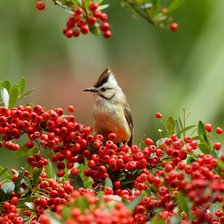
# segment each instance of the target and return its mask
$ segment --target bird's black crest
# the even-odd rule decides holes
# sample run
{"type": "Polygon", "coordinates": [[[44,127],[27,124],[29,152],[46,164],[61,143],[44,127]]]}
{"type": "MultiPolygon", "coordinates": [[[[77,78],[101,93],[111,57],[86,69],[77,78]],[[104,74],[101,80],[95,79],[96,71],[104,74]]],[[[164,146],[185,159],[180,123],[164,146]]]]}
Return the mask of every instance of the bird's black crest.
{"type": "Polygon", "coordinates": [[[94,85],[95,88],[97,88],[101,86],[108,81],[109,76],[111,72],[110,69],[107,68],[100,76],[97,81],[94,85]]]}

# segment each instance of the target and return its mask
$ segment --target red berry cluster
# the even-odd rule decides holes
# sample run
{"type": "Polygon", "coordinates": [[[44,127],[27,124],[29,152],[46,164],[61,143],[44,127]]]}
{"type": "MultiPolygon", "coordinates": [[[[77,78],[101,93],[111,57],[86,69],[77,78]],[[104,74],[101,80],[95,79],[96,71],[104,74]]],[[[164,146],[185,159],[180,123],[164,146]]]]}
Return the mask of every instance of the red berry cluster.
{"type": "MultiPolygon", "coordinates": [[[[64,209],[67,209],[70,218],[66,219],[66,223],[69,224],[77,223],[81,224],[92,223],[97,223],[118,224],[123,223],[134,224],[134,220],[131,215],[131,211],[121,202],[115,201],[109,197],[104,196],[100,202],[99,197],[96,197],[94,190],[90,189],[79,188],[78,191],[74,191],[71,198],[66,207],[62,206],[58,209],[57,213],[60,218],[64,209]],[[81,210],[77,205],[76,201],[83,202],[83,205],[87,201],[89,205],[87,209],[81,210]]],[[[63,220],[62,218],[59,220],[63,220]]]]}
{"type": "Polygon", "coordinates": [[[3,202],[0,212],[1,216],[0,217],[0,224],[6,224],[4,223],[11,224],[22,224],[24,223],[24,219],[21,216],[17,211],[16,206],[18,202],[19,198],[15,196],[13,197],[12,197],[10,201],[7,201],[3,202]]]}
{"type": "MultiPolygon", "coordinates": [[[[197,147],[197,142],[187,135],[184,140],[178,139],[176,135],[172,135],[171,137],[166,139],[159,147],[156,147],[151,139],[147,138],[145,141],[149,145],[142,150],[142,152],[146,157],[148,166],[136,177],[134,177],[135,180],[132,185],[132,188],[139,190],[134,194],[138,194],[143,190],[155,189],[154,192],[151,196],[143,198],[141,203],[137,206],[135,212],[139,209],[142,211],[137,217],[138,217],[135,221],[138,223],[144,223],[147,219],[148,214],[152,213],[154,209],[164,208],[160,214],[161,217],[169,221],[172,216],[176,214],[174,209],[176,205],[175,201],[175,197],[178,192],[183,192],[189,199],[193,203],[192,208],[192,212],[195,216],[194,223],[200,223],[209,221],[208,223],[218,222],[218,218],[209,213],[209,217],[205,216],[199,216],[199,213],[209,207],[214,203],[223,203],[224,181],[220,176],[216,174],[216,171],[218,160],[207,154],[199,154],[199,158],[187,166],[184,161],[187,157],[187,153],[192,153],[197,147]],[[169,162],[164,160],[167,155],[171,160],[169,162]],[[159,165],[163,166],[159,169],[154,170],[153,167],[157,167],[159,165]],[[201,183],[204,187],[199,187],[201,183]]],[[[125,195],[123,190],[117,190],[116,193],[127,200],[134,199],[132,193],[127,191],[125,195]]],[[[145,157],[139,157],[143,159],[145,157]]],[[[131,149],[133,150],[133,145],[131,149]]]]}
{"type": "Polygon", "coordinates": [[[35,154],[31,156],[30,155],[27,159],[27,162],[33,167],[35,167],[42,168],[43,166],[48,164],[48,160],[45,158],[40,156],[42,155],[39,154],[35,154]]]}
{"type": "Polygon", "coordinates": [[[49,209],[53,212],[57,211],[56,210],[57,206],[65,205],[66,204],[68,199],[70,198],[73,191],[73,187],[69,180],[62,183],[57,181],[53,179],[49,179],[46,173],[42,172],[41,176],[39,178],[39,184],[36,188],[40,191],[42,191],[45,193],[45,197],[40,197],[34,200],[33,204],[36,212],[37,216],[43,214],[45,210],[49,209]]]}
{"type": "MultiPolygon", "coordinates": [[[[38,179],[38,185],[33,187],[31,193],[36,197],[31,197],[28,202],[33,205],[26,208],[22,207],[24,209],[19,208],[19,203],[23,195],[26,188],[22,183],[21,186],[22,191],[16,194],[13,190],[10,194],[10,200],[4,202],[0,211],[3,216],[0,219],[0,224],[5,224],[6,222],[10,224],[22,224],[25,220],[29,219],[31,224],[49,224],[49,217],[45,216],[46,211],[50,209],[50,211],[55,212],[58,206],[66,205],[68,199],[70,199],[73,191],[73,187],[70,181],[60,182],[50,178],[49,179],[47,175],[43,170],[38,179]]],[[[33,178],[27,170],[24,175],[27,179],[24,180],[29,180],[31,184],[33,178]]],[[[12,180],[15,182],[18,176],[13,176],[12,180]]],[[[29,190],[25,193],[29,194],[29,190]]]]}
{"type": "MultiPolygon", "coordinates": [[[[164,219],[167,223],[171,222],[173,216],[178,216],[181,212],[180,224],[190,223],[194,224],[207,223],[215,224],[224,221],[224,215],[221,210],[223,201],[224,183],[222,174],[223,170],[218,164],[224,161],[224,154],[222,153],[216,158],[208,154],[198,153],[199,142],[190,136],[185,135],[183,139],[174,134],[166,138],[162,138],[155,144],[151,137],[144,140],[145,145],[142,149],[136,145],[129,146],[125,145],[119,146],[114,143],[117,137],[114,133],[110,133],[106,141],[102,135],[91,133],[92,129],[77,122],[73,113],[75,108],[70,105],[67,111],[71,114],[65,115],[64,110],[60,108],[53,110],[46,110],[39,105],[25,106],[20,106],[10,109],[0,106],[0,145],[10,150],[24,150],[16,141],[24,134],[27,139],[25,145],[25,149],[29,153],[36,152],[26,158],[32,168],[30,173],[26,171],[22,180],[16,173],[10,181],[18,185],[16,193],[12,191],[8,200],[2,201],[0,223],[22,223],[29,218],[32,224],[49,224],[49,219],[45,211],[55,212],[64,223],[74,223],[74,219],[79,223],[101,223],[106,220],[114,220],[107,223],[145,223],[153,218],[159,210],[159,218],[164,219]],[[41,148],[53,153],[50,159],[55,164],[58,180],[50,178],[47,174],[48,161],[42,154],[41,148]],[[17,209],[19,200],[28,195],[36,195],[31,200],[33,209],[17,209]],[[124,204],[114,199],[124,200],[129,203],[136,199],[144,193],[132,214],[124,204]],[[189,212],[193,215],[189,217],[186,211],[182,211],[178,201],[178,195],[182,195],[189,203],[189,212]],[[92,185],[93,189],[86,188],[79,188],[78,192],[75,183],[79,178],[91,180],[88,187],[92,185]],[[207,211],[214,203],[218,207],[214,214],[207,211]],[[98,192],[103,192],[103,202],[99,204],[98,192]],[[81,202],[88,205],[84,212],[78,205],[81,202]],[[64,209],[68,210],[67,216],[61,211],[64,209]],[[40,175],[36,181],[34,181],[39,171],[40,175]],[[111,183],[107,184],[109,178],[111,183]]],[[[212,125],[205,124],[205,129],[208,133],[212,131],[212,125]]],[[[222,147],[217,141],[214,145],[215,151],[222,147]]],[[[222,129],[218,126],[215,130],[217,134],[222,134],[222,129]]],[[[163,115],[158,112],[155,117],[163,120],[163,115]]]]}
{"type": "MultiPolygon", "coordinates": [[[[0,217],[0,224],[6,224],[4,223],[13,224],[23,224],[24,222],[24,220],[22,216],[17,210],[16,206],[17,206],[21,197],[21,193],[17,193],[14,191],[12,192],[11,192],[9,196],[9,200],[8,201],[4,201],[1,205],[0,212],[1,216],[0,217]]],[[[16,180],[15,179],[14,176],[12,179],[16,180]]]]}
{"type": "MultiPolygon", "coordinates": [[[[206,123],[205,125],[205,129],[208,133],[212,132],[212,130],[213,128],[211,123],[206,123]]],[[[221,149],[222,146],[220,142],[215,142],[213,146],[216,151],[217,149],[217,151],[221,149]]],[[[223,132],[222,128],[218,127],[217,126],[215,130],[217,134],[221,135],[223,132]]]]}
{"type": "MultiPolygon", "coordinates": [[[[51,159],[56,165],[59,170],[57,174],[61,178],[65,173],[64,168],[72,169],[75,162],[84,163],[86,157],[90,156],[91,152],[87,148],[88,143],[92,136],[88,136],[92,129],[90,127],[82,125],[76,122],[76,118],[72,115],[63,116],[64,112],[60,107],[55,110],[46,111],[39,105],[35,105],[33,108],[29,106],[18,106],[17,108],[9,109],[5,107],[0,107],[0,134],[2,134],[1,145],[5,145],[6,148],[10,150],[19,150],[20,146],[16,143],[16,139],[20,138],[21,135],[26,134],[28,138],[28,140],[25,145],[29,150],[33,147],[35,143],[42,147],[51,149],[54,153],[51,159]]],[[[27,161],[31,166],[40,168],[48,164],[47,160],[38,153],[28,157],[27,161]]]]}
{"type": "Polygon", "coordinates": [[[79,7],[74,10],[74,14],[70,17],[67,23],[66,27],[63,31],[64,35],[68,38],[74,37],[78,37],[81,34],[85,34],[89,33],[90,29],[94,29],[98,32],[97,30],[100,30],[103,34],[104,37],[107,38],[111,37],[112,34],[110,30],[110,24],[106,22],[108,18],[107,14],[102,12],[98,9],[98,3],[92,1],[88,8],[87,6],[84,11],[83,8],[79,7]]]}

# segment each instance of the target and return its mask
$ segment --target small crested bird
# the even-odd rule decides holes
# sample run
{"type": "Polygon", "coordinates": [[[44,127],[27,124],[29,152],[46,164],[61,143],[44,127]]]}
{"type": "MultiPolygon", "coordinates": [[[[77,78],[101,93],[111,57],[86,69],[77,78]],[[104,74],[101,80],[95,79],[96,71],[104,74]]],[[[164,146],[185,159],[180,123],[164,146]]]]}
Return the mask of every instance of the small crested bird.
{"type": "Polygon", "coordinates": [[[109,133],[115,133],[117,137],[115,143],[126,143],[131,147],[133,136],[133,122],[130,109],[126,97],[123,92],[121,88],[120,88],[114,75],[110,69],[106,69],[101,75],[96,82],[93,87],[88,88],[83,90],[86,91],[93,92],[95,95],[95,101],[93,107],[94,129],[97,134],[102,134],[106,140],[109,133]]]}

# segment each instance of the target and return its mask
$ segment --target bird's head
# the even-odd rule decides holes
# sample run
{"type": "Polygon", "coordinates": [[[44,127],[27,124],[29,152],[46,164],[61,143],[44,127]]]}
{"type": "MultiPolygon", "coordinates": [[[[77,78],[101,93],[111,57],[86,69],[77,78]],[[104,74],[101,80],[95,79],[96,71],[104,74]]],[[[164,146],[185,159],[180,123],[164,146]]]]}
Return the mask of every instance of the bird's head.
{"type": "Polygon", "coordinates": [[[112,100],[118,100],[125,97],[121,89],[118,84],[116,79],[114,75],[110,69],[106,69],[100,76],[94,86],[89,88],[84,89],[84,91],[87,91],[95,93],[98,97],[102,98],[102,99],[114,101],[112,100]]]}

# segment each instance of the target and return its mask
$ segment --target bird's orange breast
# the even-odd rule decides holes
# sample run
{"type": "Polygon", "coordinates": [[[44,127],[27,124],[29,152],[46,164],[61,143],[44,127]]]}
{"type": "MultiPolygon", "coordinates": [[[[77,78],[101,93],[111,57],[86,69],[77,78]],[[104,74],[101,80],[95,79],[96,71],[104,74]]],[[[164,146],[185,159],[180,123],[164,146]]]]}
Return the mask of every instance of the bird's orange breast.
{"type": "Polygon", "coordinates": [[[128,125],[126,120],[123,114],[118,114],[120,113],[115,114],[97,113],[99,114],[94,114],[94,127],[96,132],[102,134],[106,139],[108,135],[108,134],[112,132],[116,134],[117,135],[117,139],[116,141],[117,143],[122,142],[128,142],[131,136],[131,132],[128,125]]]}

